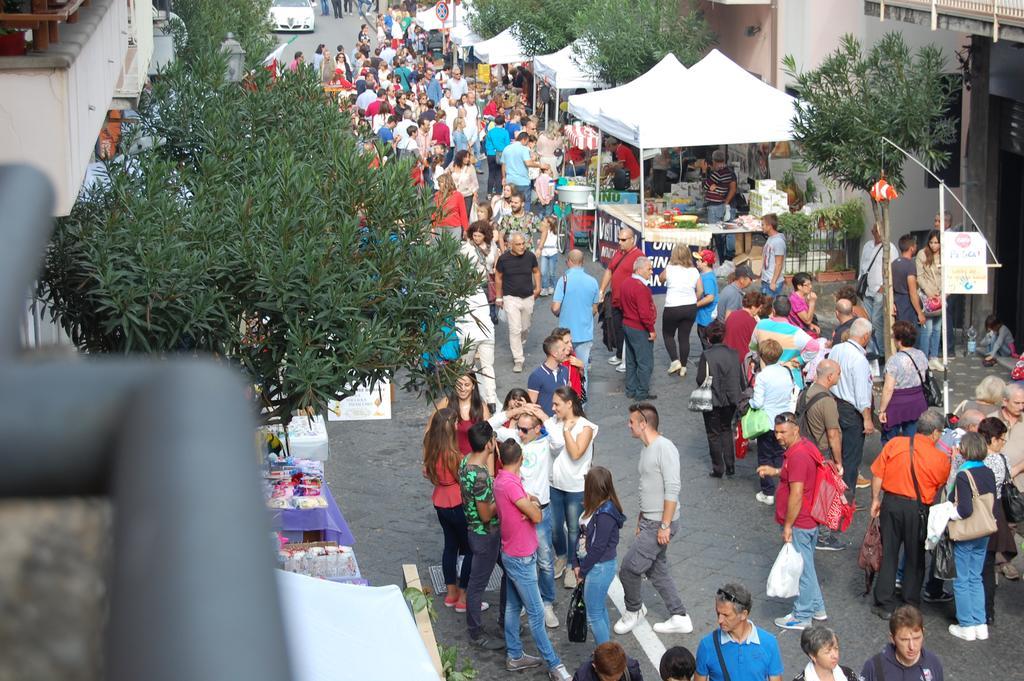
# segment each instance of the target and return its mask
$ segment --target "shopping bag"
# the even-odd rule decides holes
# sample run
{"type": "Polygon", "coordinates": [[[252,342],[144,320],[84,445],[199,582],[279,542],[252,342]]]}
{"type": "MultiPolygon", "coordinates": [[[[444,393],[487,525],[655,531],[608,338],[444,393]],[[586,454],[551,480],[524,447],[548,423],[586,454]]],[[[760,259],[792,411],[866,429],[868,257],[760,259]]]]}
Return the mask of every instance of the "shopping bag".
{"type": "Polygon", "coordinates": [[[768,577],[767,586],[767,596],[773,598],[788,598],[797,596],[799,592],[799,583],[803,568],[803,559],[793,546],[792,542],[786,542],[780,551],[768,577]]]}
{"type": "Polygon", "coordinates": [[[944,532],[940,538],[934,550],[933,560],[935,577],[942,580],[950,580],[956,578],[956,571],[952,540],[950,538],[948,532],[944,532]]]}
{"type": "Polygon", "coordinates": [[[712,377],[709,366],[706,363],[706,376],[704,382],[691,392],[688,403],[688,407],[690,411],[703,412],[708,412],[713,410],[712,377]]]}
{"type": "Polygon", "coordinates": [[[739,460],[745,458],[749,450],[749,442],[745,435],[742,427],[742,423],[737,423],[736,432],[734,442],[735,458],[739,460]]]}
{"type": "Polygon", "coordinates": [[[586,642],[588,629],[585,603],[583,597],[584,582],[581,580],[574,589],[569,602],[566,625],[569,642],[581,643],[586,642]]]}
{"type": "Polygon", "coordinates": [[[845,531],[852,520],[853,508],[849,506],[845,494],[847,488],[844,482],[830,465],[821,462],[817,468],[814,494],[810,514],[815,521],[833,531],[845,531]]]}
{"type": "Polygon", "coordinates": [[[768,414],[764,410],[755,408],[750,408],[742,417],[740,421],[745,437],[749,439],[755,438],[772,430],[772,426],[768,414]]]}

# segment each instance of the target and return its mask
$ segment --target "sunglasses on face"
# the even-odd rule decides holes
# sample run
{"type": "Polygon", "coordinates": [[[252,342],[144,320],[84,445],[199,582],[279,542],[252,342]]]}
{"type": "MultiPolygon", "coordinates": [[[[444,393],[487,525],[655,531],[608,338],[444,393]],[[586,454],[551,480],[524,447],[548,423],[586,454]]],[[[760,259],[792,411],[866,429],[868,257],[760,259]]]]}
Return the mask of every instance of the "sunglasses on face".
{"type": "Polygon", "coordinates": [[[533,428],[534,427],[525,427],[519,426],[517,427],[520,433],[526,434],[530,432],[533,428]]]}

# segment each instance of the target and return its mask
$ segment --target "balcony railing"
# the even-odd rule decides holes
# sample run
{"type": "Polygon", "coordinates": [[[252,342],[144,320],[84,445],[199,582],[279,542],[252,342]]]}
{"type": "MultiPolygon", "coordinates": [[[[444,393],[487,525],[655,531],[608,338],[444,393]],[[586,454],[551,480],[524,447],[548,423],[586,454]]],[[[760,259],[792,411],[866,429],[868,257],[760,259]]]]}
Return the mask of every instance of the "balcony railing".
{"type": "Polygon", "coordinates": [[[1000,24],[1005,23],[1020,26],[1024,25],[1024,0],[879,0],[883,17],[885,5],[903,7],[931,13],[931,27],[934,31],[938,25],[938,16],[945,15],[991,22],[993,26],[993,37],[997,39],[1000,24]]]}
{"type": "Polygon", "coordinates": [[[91,0],[69,0],[65,2],[55,2],[51,0],[32,0],[30,13],[6,13],[0,12],[0,26],[12,29],[31,29],[33,33],[33,45],[35,50],[45,51],[51,43],[59,42],[59,23],[74,23],[78,21],[80,8],[89,6],[91,0]]]}

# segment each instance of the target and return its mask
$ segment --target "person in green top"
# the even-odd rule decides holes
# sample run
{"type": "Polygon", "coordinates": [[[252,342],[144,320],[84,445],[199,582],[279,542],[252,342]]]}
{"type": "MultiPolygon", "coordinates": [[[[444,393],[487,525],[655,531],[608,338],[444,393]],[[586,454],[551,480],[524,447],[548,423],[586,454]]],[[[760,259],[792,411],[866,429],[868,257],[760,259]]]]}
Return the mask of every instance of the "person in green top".
{"type": "MultiPolygon", "coordinates": [[[[500,543],[499,520],[497,516],[493,488],[493,480],[497,463],[496,442],[493,429],[487,421],[480,421],[471,426],[468,432],[468,438],[472,451],[460,464],[458,475],[464,511],[469,529],[469,543],[473,568],[466,592],[467,625],[471,645],[484,650],[499,651],[505,648],[501,621],[496,633],[483,629],[482,612],[486,606],[482,602],[482,597],[495,565],[499,559],[500,543]]],[[[506,582],[503,575],[501,582],[499,620],[505,609],[506,582]]]]}
{"type": "Polygon", "coordinates": [[[392,74],[393,78],[397,78],[403,91],[406,92],[410,92],[411,88],[409,80],[412,76],[412,72],[408,67],[404,58],[402,58],[399,63],[398,67],[394,69],[392,74]]]}

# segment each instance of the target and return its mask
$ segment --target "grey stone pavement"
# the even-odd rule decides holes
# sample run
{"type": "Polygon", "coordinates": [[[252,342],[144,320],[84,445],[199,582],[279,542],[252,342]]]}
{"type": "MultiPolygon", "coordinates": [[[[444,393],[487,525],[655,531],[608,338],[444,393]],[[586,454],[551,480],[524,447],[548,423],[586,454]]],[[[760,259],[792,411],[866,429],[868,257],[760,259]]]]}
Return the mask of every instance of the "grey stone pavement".
{"type": "MultiPolygon", "coordinates": [[[[694,651],[701,636],[715,627],[713,597],[719,585],[738,580],[754,593],[753,621],[778,635],[789,679],[801,670],[806,660],[799,648],[799,632],[779,631],[771,620],[789,612],[789,601],[766,598],[766,577],[782,542],[772,509],[756,502],[755,452],[739,462],[733,479],[709,479],[709,462],[702,418],[686,409],[686,398],[695,385],[693,362],[700,353],[695,332],[691,339],[690,374],[682,380],[664,374],[669,362],[660,336],[655,346],[656,367],[652,388],[662,420],[663,433],[678,446],[682,463],[681,530],[668,550],[672,572],[696,627],[694,634],[659,637],[665,646],[684,645],[694,651]]],[[[429,566],[439,564],[443,539],[430,502],[431,487],[420,474],[421,436],[432,407],[414,396],[398,392],[392,422],[330,423],[331,458],[327,466],[328,480],[356,538],[356,552],[363,574],[374,584],[401,583],[401,563],[415,562],[425,580],[429,566]]],[[[862,598],[864,575],[856,566],[857,551],[866,526],[866,513],[858,512],[847,537],[852,546],[843,552],[816,553],[816,564],[830,618],[828,623],[841,637],[843,663],[857,668],[887,641],[887,624],[870,614],[868,599],[862,598]]],[[[588,416],[601,426],[594,461],[611,469],[628,517],[636,518],[638,442],[630,437],[626,423],[628,402],[623,393],[623,376],[606,363],[609,353],[599,346],[594,352],[588,416]]],[[[928,630],[926,644],[943,656],[949,678],[963,678],[969,673],[995,678],[1007,657],[996,658],[991,652],[1021,643],[1022,615],[1012,605],[1020,602],[1024,589],[1019,583],[1002,582],[997,597],[997,623],[989,643],[966,644],[946,633],[947,612],[941,607],[924,604],[928,630]]],[[[525,386],[527,372],[541,361],[540,341],[558,322],[549,310],[550,298],[539,299],[529,340],[525,373],[512,374],[506,327],[499,325],[496,358],[499,398],[512,387],[525,386]]],[[[503,656],[469,649],[463,617],[445,609],[437,598],[439,616],[434,628],[439,641],[458,646],[487,680],[515,677],[503,669],[503,656]]],[[[560,628],[549,635],[570,672],[589,656],[594,643],[572,644],[560,628]]],[[[972,365],[970,371],[951,371],[956,404],[965,387],[971,390],[982,374],[979,360],[955,360],[972,365]]],[[[645,678],[656,679],[658,675],[632,634],[614,637],[643,663],[645,678]]],[[[645,599],[651,624],[668,615],[659,597],[645,583],[645,599]]],[[[881,447],[875,435],[866,446],[864,472],[881,447]]],[[[570,591],[560,588],[556,609],[564,617],[570,591]]],[[[620,559],[631,538],[632,523],[623,530],[620,559]]],[[[859,505],[868,505],[869,490],[857,491],[859,505]]],[[[495,610],[485,613],[485,622],[494,626],[495,610]]],[[[497,606],[497,592],[489,592],[486,600],[497,606]]],[[[608,605],[613,622],[620,615],[612,604],[608,605]]],[[[528,652],[532,649],[528,634],[524,635],[528,652]]]]}

